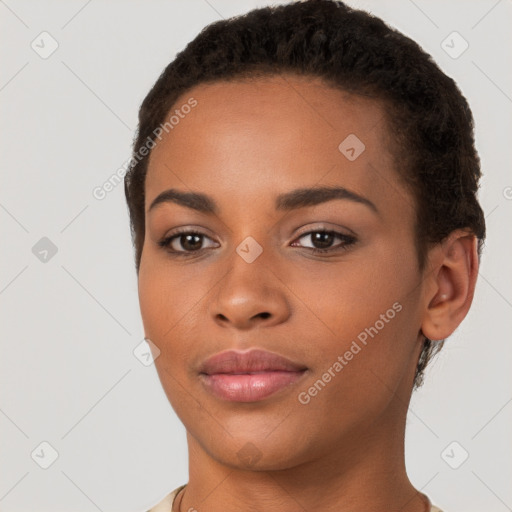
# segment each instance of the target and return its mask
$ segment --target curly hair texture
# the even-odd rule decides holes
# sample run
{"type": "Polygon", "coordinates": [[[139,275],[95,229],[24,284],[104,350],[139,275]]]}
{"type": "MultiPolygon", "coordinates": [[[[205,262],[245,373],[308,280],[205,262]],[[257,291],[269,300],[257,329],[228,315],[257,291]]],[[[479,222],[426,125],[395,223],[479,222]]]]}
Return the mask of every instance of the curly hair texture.
{"type": "MultiPolygon", "coordinates": [[[[468,103],[453,80],[444,74],[427,53],[415,42],[368,13],[350,8],[338,0],[305,0],[283,5],[255,9],[244,15],[214,22],[203,29],[163,71],[140,106],[138,131],[134,139],[133,154],[125,179],[125,193],[130,216],[132,241],[135,249],[135,267],[138,275],[145,232],[145,180],[150,152],[141,158],[136,149],[156,140],[155,131],[162,124],[180,96],[197,84],[279,75],[286,73],[321,79],[328,85],[350,93],[379,101],[385,106],[387,133],[392,145],[397,172],[414,197],[416,221],[415,241],[420,271],[424,269],[427,250],[432,244],[440,243],[454,230],[462,228],[477,237],[479,257],[485,237],[484,215],[476,197],[481,175],[479,158],[474,145],[473,118],[468,103]]],[[[413,390],[422,385],[425,369],[433,357],[442,347],[445,340],[435,342],[425,337],[415,374],[413,390]]]]}

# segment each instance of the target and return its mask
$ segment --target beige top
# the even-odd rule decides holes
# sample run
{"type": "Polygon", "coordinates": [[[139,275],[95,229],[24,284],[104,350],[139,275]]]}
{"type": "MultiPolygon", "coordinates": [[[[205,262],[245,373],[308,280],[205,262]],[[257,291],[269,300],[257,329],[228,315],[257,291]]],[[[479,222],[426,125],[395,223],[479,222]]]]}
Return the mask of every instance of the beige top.
{"type": "MultiPolygon", "coordinates": [[[[186,483],[173,491],[166,496],[156,505],[146,512],[172,512],[172,507],[175,499],[177,495],[186,485],[186,483]]],[[[432,505],[430,511],[431,512],[444,512],[436,506],[432,505]]]]}

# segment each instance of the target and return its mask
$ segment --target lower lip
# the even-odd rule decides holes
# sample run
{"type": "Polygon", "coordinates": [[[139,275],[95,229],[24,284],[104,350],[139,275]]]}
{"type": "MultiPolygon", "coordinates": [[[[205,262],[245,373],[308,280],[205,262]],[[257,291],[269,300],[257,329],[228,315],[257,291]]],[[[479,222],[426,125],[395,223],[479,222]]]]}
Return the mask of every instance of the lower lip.
{"type": "Polygon", "coordinates": [[[244,402],[253,402],[262,400],[291,384],[299,380],[304,375],[305,370],[301,371],[274,371],[260,372],[248,374],[201,374],[202,380],[209,391],[219,398],[229,401],[244,402]]]}

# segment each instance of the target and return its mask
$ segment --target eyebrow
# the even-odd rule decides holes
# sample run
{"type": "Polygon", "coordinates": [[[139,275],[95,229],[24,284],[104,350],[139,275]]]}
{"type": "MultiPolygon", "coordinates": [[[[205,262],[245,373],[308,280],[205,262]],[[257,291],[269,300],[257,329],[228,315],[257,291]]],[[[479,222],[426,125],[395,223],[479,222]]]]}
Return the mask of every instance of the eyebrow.
{"type": "MultiPolygon", "coordinates": [[[[375,204],[368,199],[345,188],[341,187],[314,187],[312,188],[303,188],[297,189],[278,195],[276,199],[275,206],[276,210],[281,211],[288,211],[301,208],[313,206],[335,199],[340,199],[347,200],[367,206],[375,213],[379,213],[375,204]]],[[[212,214],[217,215],[219,212],[219,207],[213,198],[205,194],[196,192],[183,192],[176,189],[168,189],[159,194],[152,202],[148,210],[148,213],[158,205],[166,203],[174,203],[207,214],[212,214]]]]}

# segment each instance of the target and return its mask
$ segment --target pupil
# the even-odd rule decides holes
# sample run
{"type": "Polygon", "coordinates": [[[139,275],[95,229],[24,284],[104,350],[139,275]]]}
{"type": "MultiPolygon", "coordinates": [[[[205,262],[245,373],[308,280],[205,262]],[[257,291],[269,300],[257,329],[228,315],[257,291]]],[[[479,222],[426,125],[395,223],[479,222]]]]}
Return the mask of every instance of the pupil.
{"type": "Polygon", "coordinates": [[[322,232],[318,232],[313,234],[313,242],[314,244],[319,243],[320,245],[321,246],[317,248],[329,248],[332,242],[333,235],[332,233],[322,232]]]}
{"type": "Polygon", "coordinates": [[[184,235],[182,238],[182,242],[181,244],[183,249],[188,250],[190,250],[199,249],[201,245],[201,236],[199,235],[194,234],[190,234],[188,235],[184,235]],[[185,243],[183,243],[183,238],[185,239],[185,243]],[[191,240],[195,239],[195,243],[191,240]]]}

